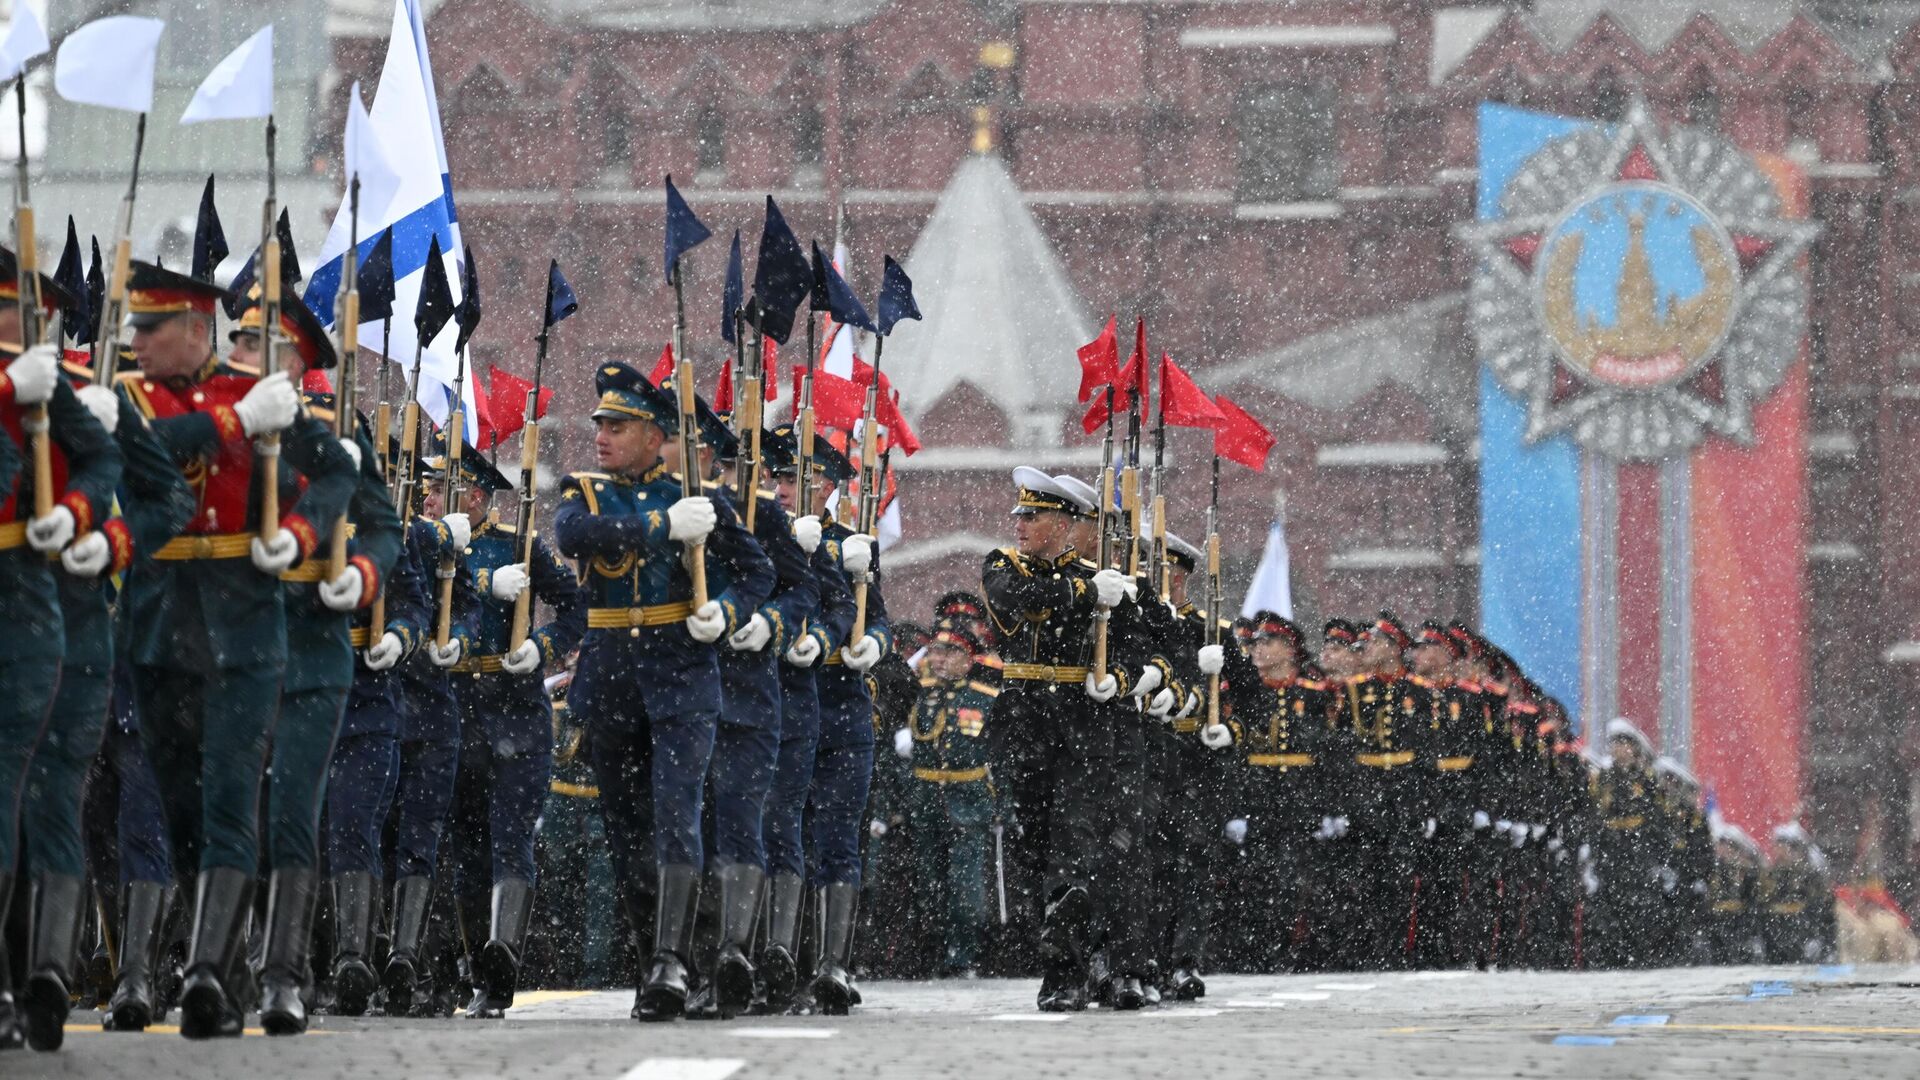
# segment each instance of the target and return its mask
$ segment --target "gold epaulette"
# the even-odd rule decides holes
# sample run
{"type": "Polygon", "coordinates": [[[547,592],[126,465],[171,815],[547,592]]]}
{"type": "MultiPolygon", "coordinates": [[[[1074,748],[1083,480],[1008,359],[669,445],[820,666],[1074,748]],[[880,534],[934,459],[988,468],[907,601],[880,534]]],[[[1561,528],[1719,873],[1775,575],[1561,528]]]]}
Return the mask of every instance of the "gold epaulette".
{"type": "Polygon", "coordinates": [[[991,698],[997,698],[1001,692],[1000,688],[978,680],[969,681],[969,686],[974,690],[983,694],[991,698]]]}

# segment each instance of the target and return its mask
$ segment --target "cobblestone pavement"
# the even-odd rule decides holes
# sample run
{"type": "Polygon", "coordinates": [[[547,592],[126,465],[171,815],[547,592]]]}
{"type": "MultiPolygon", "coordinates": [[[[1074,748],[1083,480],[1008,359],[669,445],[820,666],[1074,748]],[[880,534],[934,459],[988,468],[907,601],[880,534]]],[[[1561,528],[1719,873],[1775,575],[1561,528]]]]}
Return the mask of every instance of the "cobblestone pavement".
{"type": "Polygon", "coordinates": [[[1920,1077],[1920,968],[1686,968],[1608,973],[1462,972],[1214,977],[1203,1001],[1120,1015],[1100,1012],[1044,1017],[1033,1010],[1034,982],[866,983],[866,1005],[846,1018],[742,1018],[731,1022],[642,1026],[626,1020],[631,994],[547,991],[526,994],[504,1022],[319,1019],[307,1038],[270,1040],[253,1029],[240,1041],[193,1045],[166,1027],[139,1036],[102,1033],[93,1014],[77,1014],[59,1055],[0,1055],[0,1077],[264,1078],[334,1080],[565,1076],[582,1080],[750,1080],[763,1077],[991,1080],[1001,1077],[1151,1077],[1175,1080],[1287,1077],[1920,1077]]]}

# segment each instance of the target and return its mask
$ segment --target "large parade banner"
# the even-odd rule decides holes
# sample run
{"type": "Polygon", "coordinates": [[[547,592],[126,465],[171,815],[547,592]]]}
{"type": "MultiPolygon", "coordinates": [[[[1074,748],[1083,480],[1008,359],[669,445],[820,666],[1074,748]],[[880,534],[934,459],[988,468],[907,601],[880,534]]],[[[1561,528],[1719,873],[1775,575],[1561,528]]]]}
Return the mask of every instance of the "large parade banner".
{"type": "Polygon", "coordinates": [[[1747,153],[1712,132],[1657,125],[1637,106],[1622,124],[1606,124],[1485,104],[1480,111],[1477,221],[1460,231],[1478,258],[1470,307],[1480,363],[1482,624],[1592,734],[1616,714],[1634,720],[1669,754],[1692,767],[1729,819],[1752,828],[1787,819],[1799,812],[1807,679],[1805,557],[1808,364],[1806,250],[1818,228],[1807,221],[1804,178],[1789,162],[1747,153]]]}

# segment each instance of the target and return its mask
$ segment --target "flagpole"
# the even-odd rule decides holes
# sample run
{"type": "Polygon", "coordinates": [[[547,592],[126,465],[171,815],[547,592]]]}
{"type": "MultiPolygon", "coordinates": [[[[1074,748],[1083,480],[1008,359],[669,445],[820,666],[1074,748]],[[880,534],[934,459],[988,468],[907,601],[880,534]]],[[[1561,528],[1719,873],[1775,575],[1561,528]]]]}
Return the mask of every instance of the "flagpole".
{"type": "MultiPolygon", "coordinates": [[[[1207,644],[1219,647],[1221,617],[1218,609],[1222,592],[1220,537],[1218,530],[1218,512],[1220,473],[1220,458],[1217,452],[1212,455],[1210,496],[1207,514],[1207,549],[1208,571],[1207,644]]],[[[1220,700],[1221,674],[1216,670],[1208,676],[1208,726],[1219,727],[1221,720],[1221,704],[1220,700]]]]}
{"type": "MultiPolygon", "coordinates": [[[[39,344],[42,336],[40,286],[37,264],[37,241],[33,212],[30,201],[23,63],[21,73],[15,82],[19,145],[16,161],[16,207],[14,220],[18,278],[17,291],[22,349],[39,344]]],[[[33,469],[33,517],[43,518],[52,513],[54,500],[50,426],[46,402],[25,407],[22,425],[28,437],[33,469]]]]}
{"type": "MultiPolygon", "coordinates": [[[[744,377],[741,394],[735,401],[735,417],[741,435],[737,479],[737,487],[746,530],[752,534],[756,522],[757,496],[762,464],[760,457],[763,400],[765,341],[763,329],[755,325],[753,355],[738,368],[744,377]]],[[[737,327],[735,335],[736,354],[742,350],[745,334],[737,327]]]]}
{"type": "MultiPolygon", "coordinates": [[[[1112,555],[1111,513],[1115,492],[1113,402],[1113,387],[1109,384],[1103,388],[1107,407],[1106,432],[1102,448],[1103,460],[1100,478],[1099,505],[1096,509],[1097,559],[1098,568],[1104,570],[1110,566],[1112,555]]],[[[1096,683],[1104,681],[1108,673],[1108,662],[1110,609],[1096,605],[1093,649],[1092,668],[1096,683]]]]}
{"type": "MultiPolygon", "coordinates": [[[[394,463],[389,456],[389,444],[391,437],[392,407],[390,397],[390,356],[391,310],[382,320],[382,343],[377,374],[379,398],[376,410],[374,437],[374,452],[382,464],[381,475],[387,477],[394,463]]],[[[377,644],[384,636],[386,620],[386,597],[384,581],[370,611],[369,645],[377,644]]],[[[396,511],[404,530],[411,522],[404,506],[396,506],[396,511]]]]}
{"type": "MultiPolygon", "coordinates": [[[[675,313],[673,336],[678,413],[678,442],[681,458],[682,493],[687,499],[704,493],[704,488],[696,475],[699,465],[698,415],[693,382],[693,369],[685,350],[684,275],[680,258],[674,258],[671,275],[675,298],[675,313]]],[[[686,564],[692,587],[692,606],[697,611],[708,602],[708,593],[703,541],[684,546],[686,564]]]]}
{"type": "Polygon", "coordinates": [[[1162,364],[1158,407],[1154,435],[1154,462],[1150,476],[1153,548],[1150,570],[1156,595],[1164,601],[1170,595],[1170,566],[1167,556],[1167,536],[1165,498],[1163,487],[1166,432],[1166,367],[1162,364]]]}
{"type": "MultiPolygon", "coordinates": [[[[446,447],[442,515],[462,511],[466,487],[460,465],[464,443],[464,396],[468,349],[463,343],[456,351],[456,366],[448,420],[443,430],[446,447]]],[[[434,642],[437,649],[444,650],[450,641],[454,583],[458,561],[455,553],[449,552],[441,556],[438,574],[438,600],[434,642]]]]}
{"type": "MultiPolygon", "coordinates": [[[[881,364],[885,335],[875,334],[875,355],[863,410],[859,501],[856,521],[857,531],[870,537],[874,536],[875,518],[878,502],[873,493],[877,451],[877,405],[881,374],[881,364]]],[[[871,565],[861,572],[854,583],[856,607],[855,621],[848,640],[857,643],[864,635],[867,622],[868,594],[872,576],[871,565]]]]}
{"type": "Polygon", "coordinates": [[[812,310],[806,312],[807,350],[806,362],[797,403],[798,431],[796,452],[797,464],[796,502],[800,517],[811,515],[818,511],[814,506],[814,487],[812,475],[815,421],[813,401],[817,350],[812,310]]]}
{"type": "MultiPolygon", "coordinates": [[[[340,290],[336,302],[336,323],[339,327],[340,354],[337,392],[335,398],[334,434],[344,442],[354,439],[356,428],[356,380],[360,299],[358,291],[357,257],[360,180],[357,172],[349,179],[349,245],[344,255],[340,290]]],[[[329,579],[336,579],[346,570],[348,555],[348,515],[344,509],[337,521],[332,535],[329,565],[329,579]]]]}
{"type": "MultiPolygon", "coordinates": [[[[539,450],[538,401],[549,344],[554,296],[554,273],[558,261],[551,264],[547,284],[545,305],[542,310],[542,328],[536,339],[537,345],[533,384],[527,395],[522,433],[521,480],[520,502],[516,526],[522,564],[530,573],[534,547],[535,488],[539,450]]],[[[523,589],[515,601],[510,632],[509,654],[515,651],[526,641],[530,629],[532,589],[523,589]]]]}
{"type": "MultiPolygon", "coordinates": [[[[262,355],[261,373],[263,377],[278,370],[281,294],[281,251],[275,226],[277,197],[275,171],[276,123],[269,113],[266,127],[267,191],[263,209],[262,355]]],[[[280,531],[279,469],[280,435],[274,432],[262,435],[255,443],[257,475],[261,477],[260,512],[257,533],[263,543],[271,543],[280,531]]]]}
{"type": "Polygon", "coordinates": [[[98,316],[92,347],[93,382],[100,385],[112,385],[118,362],[118,338],[126,304],[131,255],[130,236],[145,139],[147,114],[140,113],[137,120],[134,154],[128,189],[122,198],[113,247],[114,254],[105,301],[98,316]]]}

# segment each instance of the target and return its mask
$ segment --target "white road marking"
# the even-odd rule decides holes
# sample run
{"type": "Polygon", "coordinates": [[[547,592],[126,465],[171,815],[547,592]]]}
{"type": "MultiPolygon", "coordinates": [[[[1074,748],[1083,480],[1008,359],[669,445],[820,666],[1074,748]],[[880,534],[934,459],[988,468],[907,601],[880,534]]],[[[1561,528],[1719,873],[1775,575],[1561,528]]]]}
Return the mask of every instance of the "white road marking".
{"type": "Polygon", "coordinates": [[[745,1066],[745,1061],[736,1059],[705,1059],[647,1058],[623,1074],[620,1080],[724,1080],[745,1066]]]}
{"type": "Polygon", "coordinates": [[[1142,1010],[1139,1015],[1143,1017],[1182,1018],[1201,1018],[1221,1015],[1222,1010],[1214,1008],[1192,1008],[1180,1007],[1142,1010]]]}
{"type": "Polygon", "coordinates": [[[1227,1000],[1226,1005],[1231,1008],[1264,1009],[1276,1009],[1285,1007],[1284,1001],[1243,999],[1227,1000]]]}
{"type": "Polygon", "coordinates": [[[1031,1013],[1010,1013],[1008,1014],[997,1014],[987,1018],[993,1021],[1008,1022],[1056,1023],[1065,1022],[1070,1018],[1063,1014],[1031,1013]]]}
{"type": "Polygon", "coordinates": [[[1424,971],[1408,973],[1404,977],[1410,981],[1426,981],[1460,979],[1471,977],[1475,973],[1468,971],[1445,970],[1441,971],[1424,971]]]}
{"type": "Polygon", "coordinates": [[[1315,984],[1315,990],[1343,992],[1361,992],[1374,990],[1378,985],[1374,983],[1353,983],[1330,982],[1315,984]]]}
{"type": "Polygon", "coordinates": [[[1323,992],[1276,992],[1268,995],[1271,1000],[1280,1001],[1295,1001],[1312,1002],[1329,1000],[1332,994],[1323,992]]]}
{"type": "Polygon", "coordinates": [[[796,1027],[744,1027],[731,1029],[727,1032],[735,1037],[765,1039],[828,1039],[837,1034],[838,1029],[794,1026],[796,1027]]]}

